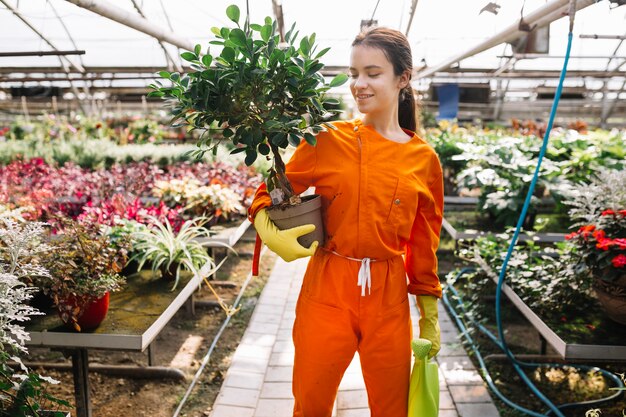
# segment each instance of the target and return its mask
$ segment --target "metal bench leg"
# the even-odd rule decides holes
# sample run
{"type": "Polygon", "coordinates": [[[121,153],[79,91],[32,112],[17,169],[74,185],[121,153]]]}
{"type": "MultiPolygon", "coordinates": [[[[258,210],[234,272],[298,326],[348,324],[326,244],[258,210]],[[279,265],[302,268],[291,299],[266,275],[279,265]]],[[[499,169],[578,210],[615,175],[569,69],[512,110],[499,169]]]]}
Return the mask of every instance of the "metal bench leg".
{"type": "Polygon", "coordinates": [[[90,402],[90,396],[88,372],[88,353],[87,349],[74,349],[71,354],[72,360],[72,366],[75,392],[76,410],[78,417],[92,417],[92,412],[90,402]]]}

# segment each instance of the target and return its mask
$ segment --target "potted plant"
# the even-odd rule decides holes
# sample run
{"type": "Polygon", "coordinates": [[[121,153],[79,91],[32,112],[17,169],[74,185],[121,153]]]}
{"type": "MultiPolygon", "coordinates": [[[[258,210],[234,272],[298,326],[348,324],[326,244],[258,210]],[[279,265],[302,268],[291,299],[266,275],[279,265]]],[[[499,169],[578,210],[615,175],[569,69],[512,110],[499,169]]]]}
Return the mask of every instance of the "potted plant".
{"type": "MultiPolygon", "coordinates": [[[[180,55],[191,64],[191,71],[187,74],[162,71],[160,75],[171,82],[171,86],[163,86],[158,80],[149,96],[165,98],[172,105],[173,121],[201,132],[193,155],[199,159],[207,151],[216,152],[219,144],[225,141],[233,146],[232,154],[245,153],[245,164],[252,165],[259,155],[268,157],[272,153],[273,164],[266,182],[273,206],[268,213],[274,221],[274,214],[302,205],[315,207],[317,211],[321,206],[319,196],[301,198],[295,194],[286,174],[280,150],[299,144],[302,138],[312,145],[316,144],[316,134],[328,128],[335,128],[327,121],[338,112],[330,109],[339,104],[338,100],[327,97],[326,92],[331,88],[346,83],[347,74],[338,74],[327,85],[320,71],[324,66],[319,60],[330,48],[317,52],[314,34],[297,39],[299,33],[294,26],[285,34],[284,43],[276,33],[277,23],[268,16],[262,24],[252,24],[246,19],[243,29],[239,24],[240,12],[238,6],[232,5],[226,9],[226,16],[236,24],[235,28],[224,27],[211,29],[217,38],[209,43],[221,47],[220,54],[202,53],[201,45],[180,55]]],[[[318,211],[316,233],[309,239],[323,241],[323,225],[318,211]]],[[[277,225],[282,228],[295,226],[278,221],[277,225]]],[[[301,224],[310,223],[312,219],[305,219],[301,224]]]]}
{"type": "Polygon", "coordinates": [[[47,408],[60,406],[66,409],[71,408],[70,404],[47,393],[47,384],[58,384],[56,380],[43,376],[29,369],[22,363],[21,356],[28,353],[25,343],[30,338],[21,323],[30,320],[30,316],[40,314],[38,310],[27,304],[38,288],[27,286],[23,280],[34,275],[47,276],[47,271],[32,261],[39,252],[44,230],[41,223],[20,224],[8,219],[3,219],[0,224],[0,287],[0,417],[46,417],[50,416],[61,417],[69,416],[66,412],[43,411],[47,408]],[[10,364],[11,359],[15,364],[10,364]]]}
{"type": "Polygon", "coordinates": [[[594,290],[598,299],[610,318],[622,324],[626,324],[626,191],[624,187],[626,180],[626,171],[604,170],[588,185],[579,186],[576,190],[577,194],[567,203],[574,207],[569,211],[572,217],[583,222],[577,224],[578,230],[567,235],[566,239],[570,241],[577,256],[576,269],[577,273],[592,277],[594,290]]]}
{"type": "Polygon", "coordinates": [[[133,250],[135,254],[130,260],[137,260],[139,264],[138,268],[140,271],[144,264],[149,261],[154,274],[158,269],[164,279],[174,280],[172,291],[176,288],[179,282],[181,270],[185,270],[197,273],[202,269],[206,276],[211,274],[221,266],[221,264],[216,266],[213,260],[208,254],[202,238],[208,238],[210,231],[202,226],[209,219],[202,217],[197,219],[185,221],[178,232],[175,232],[167,219],[163,222],[155,218],[151,218],[151,227],[133,234],[133,250]]]}
{"type": "Polygon", "coordinates": [[[95,328],[103,321],[108,310],[110,292],[119,290],[125,281],[124,277],[119,274],[126,263],[129,244],[119,240],[113,246],[98,224],[83,223],[60,217],[59,222],[60,228],[50,243],[53,249],[45,256],[44,264],[51,276],[44,290],[51,295],[62,321],[76,330],[95,328]]]}

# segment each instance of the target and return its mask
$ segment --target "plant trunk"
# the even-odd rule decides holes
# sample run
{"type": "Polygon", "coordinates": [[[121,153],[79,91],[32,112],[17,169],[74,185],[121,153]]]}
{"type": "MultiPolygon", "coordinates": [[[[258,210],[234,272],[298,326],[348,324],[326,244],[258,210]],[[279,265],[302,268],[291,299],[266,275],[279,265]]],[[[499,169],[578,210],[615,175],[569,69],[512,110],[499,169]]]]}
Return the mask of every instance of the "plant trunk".
{"type": "Polygon", "coordinates": [[[285,173],[286,170],[285,165],[280,155],[278,147],[270,142],[269,142],[271,150],[274,156],[274,166],[268,178],[268,184],[273,184],[273,188],[277,188],[281,191],[283,198],[281,204],[286,203],[292,205],[300,203],[300,199],[299,196],[295,195],[292,187],[285,173]]]}

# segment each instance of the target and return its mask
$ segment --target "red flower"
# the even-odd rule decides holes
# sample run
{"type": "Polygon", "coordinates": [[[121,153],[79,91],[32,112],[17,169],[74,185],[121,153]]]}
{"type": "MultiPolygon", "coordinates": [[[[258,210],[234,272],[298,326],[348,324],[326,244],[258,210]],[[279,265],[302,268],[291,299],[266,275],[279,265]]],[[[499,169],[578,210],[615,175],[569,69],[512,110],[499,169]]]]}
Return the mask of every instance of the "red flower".
{"type": "Polygon", "coordinates": [[[578,234],[577,232],[573,232],[571,233],[566,235],[565,238],[566,240],[570,240],[575,238],[579,235],[578,234]]]}
{"type": "Polygon", "coordinates": [[[626,266],[626,255],[622,254],[620,254],[615,257],[615,258],[612,259],[612,263],[614,267],[619,268],[626,266]]]}
{"type": "Polygon", "coordinates": [[[615,215],[615,212],[612,210],[610,209],[608,209],[604,211],[601,214],[601,216],[614,215],[615,215]]]}
{"type": "Polygon", "coordinates": [[[605,239],[606,238],[606,234],[604,230],[598,229],[592,233],[592,235],[596,240],[600,241],[605,239]]]}
{"type": "Polygon", "coordinates": [[[614,244],[613,240],[609,239],[598,239],[598,243],[596,244],[596,248],[600,249],[605,251],[609,249],[610,246],[614,244]]]}
{"type": "Polygon", "coordinates": [[[618,248],[623,250],[626,249],[626,238],[617,238],[612,241],[620,247],[618,248]]]}
{"type": "Polygon", "coordinates": [[[626,216],[626,209],[622,210],[619,210],[618,213],[623,216],[626,216]]]}

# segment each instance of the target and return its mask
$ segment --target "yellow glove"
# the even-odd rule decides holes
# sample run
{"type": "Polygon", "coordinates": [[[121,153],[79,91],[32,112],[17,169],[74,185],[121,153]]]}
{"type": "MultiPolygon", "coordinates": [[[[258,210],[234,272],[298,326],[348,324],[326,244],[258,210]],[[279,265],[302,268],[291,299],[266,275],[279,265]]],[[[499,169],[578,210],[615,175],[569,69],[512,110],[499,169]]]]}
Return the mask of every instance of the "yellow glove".
{"type": "Polygon", "coordinates": [[[315,230],[315,225],[311,224],[304,225],[284,230],[280,230],[271,220],[267,214],[266,209],[262,209],[256,215],[254,222],[255,229],[263,242],[274,252],[287,262],[289,262],[299,258],[311,256],[315,253],[319,243],[318,241],[314,241],[309,248],[305,248],[298,242],[297,238],[315,230]]]}
{"type": "Polygon", "coordinates": [[[428,340],[433,344],[428,354],[429,358],[433,357],[440,351],[440,330],[438,320],[437,298],[429,295],[418,295],[416,297],[418,307],[420,311],[419,327],[420,331],[419,337],[428,340]]]}

